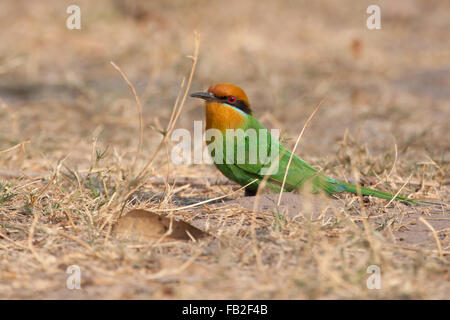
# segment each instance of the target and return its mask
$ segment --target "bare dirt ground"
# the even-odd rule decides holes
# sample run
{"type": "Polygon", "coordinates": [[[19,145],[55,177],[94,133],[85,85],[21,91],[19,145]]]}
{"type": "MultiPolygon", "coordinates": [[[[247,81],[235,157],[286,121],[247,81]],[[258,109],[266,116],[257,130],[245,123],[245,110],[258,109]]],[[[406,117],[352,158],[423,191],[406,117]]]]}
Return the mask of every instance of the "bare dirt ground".
{"type": "MultiPolygon", "coordinates": [[[[68,1],[29,2],[4,0],[0,2],[0,204],[0,299],[65,299],[225,299],[389,299],[450,299],[449,245],[450,74],[449,3],[442,1],[281,1],[265,3],[258,1],[105,1],[78,1],[82,14],[81,30],[66,29],[68,1]],[[174,144],[168,139],[156,155],[179,91],[184,92],[194,53],[194,29],[200,36],[200,50],[190,91],[203,90],[215,82],[234,82],[246,90],[256,117],[269,127],[281,129],[283,142],[291,149],[307,118],[321,99],[326,99],[303,135],[297,154],[332,177],[353,180],[359,175],[361,184],[419,199],[428,198],[439,205],[411,205],[344,194],[334,199],[287,193],[277,207],[278,194],[245,198],[240,186],[225,180],[212,165],[173,165],[168,156],[174,144]],[[143,105],[143,144],[139,151],[139,112],[130,89],[110,61],[116,63],[132,82],[143,105]],[[382,29],[369,31],[365,26],[369,4],[380,4],[382,29]],[[68,267],[74,265],[81,269],[81,290],[69,290],[66,285],[68,267]],[[366,285],[371,264],[381,268],[381,289],[369,289],[366,285]]],[[[204,120],[202,103],[187,98],[175,127],[193,130],[193,120],[204,120]]]]}

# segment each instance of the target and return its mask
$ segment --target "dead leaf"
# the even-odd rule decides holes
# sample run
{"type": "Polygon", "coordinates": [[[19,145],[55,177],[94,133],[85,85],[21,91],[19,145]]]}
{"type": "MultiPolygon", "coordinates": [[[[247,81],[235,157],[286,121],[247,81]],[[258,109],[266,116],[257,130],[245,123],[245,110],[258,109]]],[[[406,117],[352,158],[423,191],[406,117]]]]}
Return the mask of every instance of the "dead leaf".
{"type": "Polygon", "coordinates": [[[138,209],[129,212],[119,220],[114,230],[115,230],[116,234],[123,238],[137,238],[141,240],[157,240],[166,241],[181,240],[188,241],[193,239],[199,239],[210,235],[201,230],[183,221],[165,217],[142,209],[138,209]],[[172,221],[172,231],[168,233],[172,221]]]}

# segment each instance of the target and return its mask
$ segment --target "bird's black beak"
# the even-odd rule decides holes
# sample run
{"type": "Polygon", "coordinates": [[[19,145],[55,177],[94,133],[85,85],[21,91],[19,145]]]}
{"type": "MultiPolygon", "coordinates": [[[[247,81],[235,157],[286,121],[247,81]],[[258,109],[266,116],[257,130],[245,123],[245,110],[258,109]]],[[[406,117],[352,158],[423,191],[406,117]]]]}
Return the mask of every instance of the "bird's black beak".
{"type": "Polygon", "coordinates": [[[196,98],[205,99],[203,100],[210,101],[215,99],[215,98],[213,94],[209,92],[194,92],[196,93],[191,93],[190,96],[196,98]]]}

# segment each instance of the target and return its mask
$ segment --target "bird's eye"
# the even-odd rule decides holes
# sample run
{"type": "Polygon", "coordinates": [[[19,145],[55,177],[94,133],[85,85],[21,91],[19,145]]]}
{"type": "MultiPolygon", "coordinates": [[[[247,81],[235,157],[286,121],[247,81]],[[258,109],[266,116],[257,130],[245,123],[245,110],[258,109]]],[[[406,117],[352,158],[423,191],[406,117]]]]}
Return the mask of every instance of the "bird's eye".
{"type": "Polygon", "coordinates": [[[236,99],[236,97],[234,96],[229,96],[228,98],[228,102],[233,103],[235,103],[236,99]]]}

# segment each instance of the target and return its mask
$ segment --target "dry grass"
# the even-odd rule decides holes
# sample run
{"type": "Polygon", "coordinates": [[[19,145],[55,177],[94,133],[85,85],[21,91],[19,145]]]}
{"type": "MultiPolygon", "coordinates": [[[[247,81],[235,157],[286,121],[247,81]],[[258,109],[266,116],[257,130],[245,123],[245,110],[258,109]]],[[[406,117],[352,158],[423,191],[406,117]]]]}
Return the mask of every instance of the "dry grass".
{"type": "Polygon", "coordinates": [[[82,1],[82,31],[70,31],[65,28],[67,3],[48,0],[46,6],[22,0],[0,2],[0,28],[4,30],[0,47],[0,298],[153,298],[259,298],[276,299],[361,298],[449,298],[449,179],[450,57],[448,3],[435,1],[382,1],[382,30],[369,32],[364,26],[368,1],[349,2],[285,1],[258,6],[256,2],[228,1],[225,11],[221,1],[157,2],[82,1]],[[362,184],[421,198],[432,198],[442,206],[410,206],[378,200],[343,195],[340,200],[320,200],[329,206],[327,213],[314,212],[314,199],[302,198],[304,209],[286,211],[281,207],[253,210],[242,202],[243,191],[231,193],[240,186],[225,182],[211,165],[174,166],[168,159],[171,143],[163,138],[178,118],[175,126],[192,129],[192,121],[204,119],[203,111],[198,102],[187,99],[178,116],[172,112],[175,99],[181,107],[188,77],[195,45],[192,30],[198,30],[201,40],[197,69],[191,85],[193,90],[203,89],[213,82],[231,81],[246,89],[257,117],[269,127],[281,128],[284,142],[292,149],[295,137],[319,100],[327,98],[305,131],[297,153],[329,175],[349,180],[360,175],[362,184]],[[113,227],[120,215],[137,207],[182,219],[208,231],[213,236],[199,241],[146,241],[116,237],[113,227]],[[66,290],[66,267],[75,264],[82,269],[82,290],[66,290]],[[382,290],[366,289],[367,266],[379,264],[382,274],[382,290]],[[142,104],[142,119],[126,83],[109,62],[114,60],[135,87],[142,104]],[[232,200],[172,211],[176,208],[229,194],[232,200]],[[161,152],[151,161],[162,140],[161,152]],[[144,137],[140,139],[140,118],[144,137]]]}

